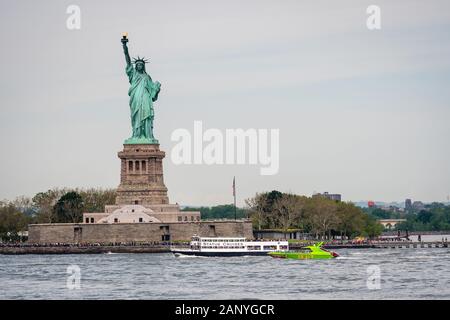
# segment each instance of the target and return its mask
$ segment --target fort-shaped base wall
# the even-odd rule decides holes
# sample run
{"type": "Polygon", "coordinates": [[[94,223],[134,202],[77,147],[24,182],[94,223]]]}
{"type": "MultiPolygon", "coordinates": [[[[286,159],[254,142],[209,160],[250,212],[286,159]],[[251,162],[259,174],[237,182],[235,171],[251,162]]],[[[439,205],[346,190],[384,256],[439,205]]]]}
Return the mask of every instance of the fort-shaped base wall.
{"type": "Polygon", "coordinates": [[[244,237],[248,239],[253,239],[252,225],[250,220],[240,220],[232,221],[212,221],[169,223],[145,223],[89,224],[75,224],[71,223],[57,224],[39,224],[29,225],[29,236],[28,243],[35,243],[46,244],[55,243],[107,243],[130,242],[146,242],[177,241],[190,240],[194,234],[204,237],[244,237]]]}

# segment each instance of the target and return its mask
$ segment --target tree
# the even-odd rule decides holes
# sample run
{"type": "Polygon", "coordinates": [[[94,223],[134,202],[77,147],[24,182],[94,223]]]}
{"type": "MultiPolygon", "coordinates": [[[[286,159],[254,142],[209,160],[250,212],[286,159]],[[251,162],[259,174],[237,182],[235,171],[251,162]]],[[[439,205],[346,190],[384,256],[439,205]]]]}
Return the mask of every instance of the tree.
{"type": "Polygon", "coordinates": [[[391,213],[391,212],[384,210],[380,208],[375,208],[369,213],[373,216],[379,219],[388,219],[392,218],[391,213]]]}
{"type": "Polygon", "coordinates": [[[263,223],[264,225],[265,219],[265,212],[264,207],[266,199],[266,194],[257,193],[254,198],[246,199],[245,201],[248,208],[249,214],[254,226],[256,226],[258,230],[261,230],[263,223]]]}
{"type": "Polygon", "coordinates": [[[69,191],[65,189],[52,189],[54,190],[49,190],[45,192],[39,192],[32,198],[32,202],[36,212],[36,223],[50,223],[54,222],[54,208],[59,198],[69,191]]]}
{"type": "Polygon", "coordinates": [[[278,191],[274,190],[272,191],[264,194],[262,200],[262,209],[264,213],[264,219],[265,225],[269,228],[277,228],[278,226],[277,219],[276,215],[272,214],[274,213],[274,206],[277,200],[281,199],[283,197],[283,193],[282,193],[278,191]]]}
{"type": "Polygon", "coordinates": [[[54,208],[55,222],[64,223],[77,223],[82,221],[83,204],[83,200],[80,194],[74,191],[72,191],[65,194],[59,199],[54,208]]]}
{"type": "Polygon", "coordinates": [[[365,218],[365,225],[362,234],[363,235],[370,238],[373,238],[380,235],[383,232],[384,228],[376,219],[370,216],[367,215],[363,218],[365,218]]]}
{"type": "Polygon", "coordinates": [[[24,196],[18,196],[10,203],[18,210],[28,216],[34,216],[36,212],[32,201],[33,200],[28,197],[24,196]]]}
{"type": "MultiPolygon", "coordinates": [[[[201,216],[202,220],[211,219],[234,219],[235,215],[235,209],[234,205],[230,204],[221,205],[210,207],[187,207],[182,209],[182,211],[200,211],[201,216]]],[[[247,217],[247,212],[241,208],[236,208],[236,218],[241,219],[247,217]]]]}
{"type": "Polygon", "coordinates": [[[315,236],[321,235],[323,238],[327,232],[330,237],[331,230],[337,226],[339,221],[336,213],[337,209],[337,205],[335,201],[327,199],[323,197],[312,197],[309,202],[306,212],[306,217],[311,227],[311,230],[317,235],[315,236]]]}
{"type": "Polygon", "coordinates": [[[81,196],[83,205],[81,212],[104,212],[105,205],[111,205],[115,203],[116,192],[115,189],[97,189],[93,188],[89,189],[77,189],[71,190],[66,188],[62,189],[55,188],[47,191],[37,193],[32,199],[32,209],[34,213],[36,223],[48,223],[66,221],[71,222],[72,219],[63,218],[59,219],[55,211],[57,202],[66,194],[72,192],[79,194],[81,196]]]}
{"type": "Polygon", "coordinates": [[[430,223],[433,217],[433,213],[429,211],[425,210],[421,210],[417,215],[417,220],[424,224],[426,224],[430,223]]]}
{"type": "Polygon", "coordinates": [[[355,204],[342,202],[337,204],[337,217],[339,221],[337,224],[337,229],[341,234],[341,236],[351,237],[361,233],[364,227],[364,214],[361,209],[353,205],[355,204]]]}
{"type": "Polygon", "coordinates": [[[0,206],[0,236],[2,239],[7,241],[18,240],[18,232],[27,230],[27,226],[29,222],[30,218],[25,214],[16,208],[13,203],[9,203],[3,202],[0,206]]]}
{"type": "Polygon", "coordinates": [[[74,190],[79,193],[83,200],[83,211],[91,213],[92,212],[104,212],[105,205],[110,205],[115,204],[116,194],[116,189],[98,189],[93,188],[85,190],[74,190]]]}
{"type": "Polygon", "coordinates": [[[296,195],[290,194],[284,194],[274,202],[273,209],[277,216],[277,225],[281,227],[285,231],[292,227],[300,224],[300,220],[305,203],[304,198],[296,195]]]}
{"type": "Polygon", "coordinates": [[[407,221],[396,225],[396,229],[399,230],[420,231],[446,231],[450,230],[450,206],[436,203],[431,203],[433,204],[426,205],[426,210],[422,210],[417,214],[410,213],[405,216],[407,221]]]}

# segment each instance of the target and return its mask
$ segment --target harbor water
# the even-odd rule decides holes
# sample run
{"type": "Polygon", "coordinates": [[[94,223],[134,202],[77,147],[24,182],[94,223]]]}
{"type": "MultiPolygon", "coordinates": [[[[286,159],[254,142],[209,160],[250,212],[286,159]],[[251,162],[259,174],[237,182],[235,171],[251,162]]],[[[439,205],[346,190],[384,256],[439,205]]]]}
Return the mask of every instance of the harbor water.
{"type": "Polygon", "coordinates": [[[75,255],[0,255],[0,299],[7,299],[450,299],[450,248],[417,248],[413,249],[348,249],[336,250],[340,257],[330,260],[287,260],[268,257],[184,257],[176,258],[171,253],[151,254],[97,254],[75,255]]]}

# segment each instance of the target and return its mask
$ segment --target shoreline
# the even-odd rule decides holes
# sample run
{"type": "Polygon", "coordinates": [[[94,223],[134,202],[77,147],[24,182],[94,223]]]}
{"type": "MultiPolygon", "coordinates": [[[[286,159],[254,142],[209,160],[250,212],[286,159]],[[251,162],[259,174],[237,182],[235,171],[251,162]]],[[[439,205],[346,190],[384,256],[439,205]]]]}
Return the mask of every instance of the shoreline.
{"type": "MultiPolygon", "coordinates": [[[[170,253],[170,246],[166,244],[154,245],[47,245],[40,245],[36,246],[24,245],[12,245],[0,246],[0,255],[13,255],[36,254],[42,255],[49,254],[97,254],[120,253],[170,253]]],[[[323,249],[403,249],[426,248],[448,248],[448,242],[385,242],[387,243],[373,243],[351,244],[324,244],[323,249]]],[[[296,250],[302,248],[305,244],[290,244],[290,250],[296,250]]]]}
{"type": "Polygon", "coordinates": [[[0,247],[0,255],[13,255],[36,254],[42,255],[49,254],[97,254],[120,253],[167,253],[171,251],[168,246],[7,246],[3,247],[0,247]]]}

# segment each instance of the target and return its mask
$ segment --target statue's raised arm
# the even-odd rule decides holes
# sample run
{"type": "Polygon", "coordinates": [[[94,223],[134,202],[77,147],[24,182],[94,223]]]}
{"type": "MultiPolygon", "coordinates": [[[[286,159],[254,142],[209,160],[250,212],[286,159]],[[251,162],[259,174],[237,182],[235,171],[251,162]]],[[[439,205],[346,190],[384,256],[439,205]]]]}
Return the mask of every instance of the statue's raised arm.
{"type": "Polygon", "coordinates": [[[131,65],[131,59],[129,55],[127,44],[128,40],[127,37],[127,33],[123,33],[121,41],[123,45],[123,48],[126,61],[127,65],[131,65]]]}

